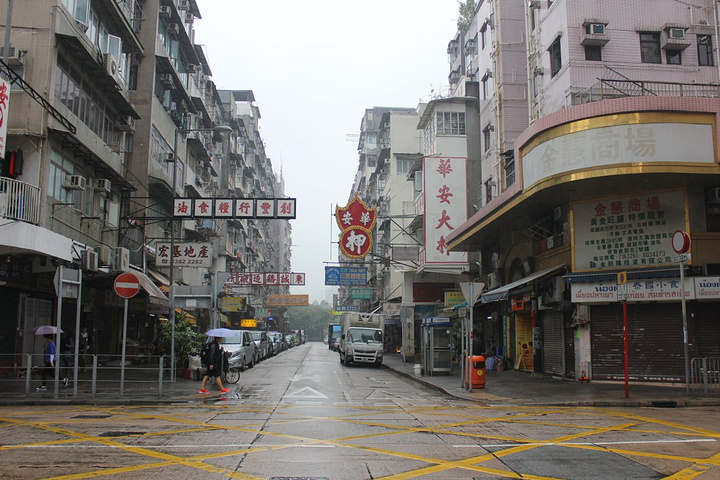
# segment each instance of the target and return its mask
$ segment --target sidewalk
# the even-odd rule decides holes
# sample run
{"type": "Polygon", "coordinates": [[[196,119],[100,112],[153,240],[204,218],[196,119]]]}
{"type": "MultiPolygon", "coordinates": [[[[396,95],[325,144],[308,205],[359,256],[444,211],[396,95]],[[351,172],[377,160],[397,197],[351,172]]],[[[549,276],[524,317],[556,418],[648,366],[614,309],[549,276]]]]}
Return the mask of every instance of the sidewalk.
{"type": "Polygon", "coordinates": [[[486,388],[469,390],[463,388],[458,367],[451,375],[415,376],[413,363],[403,363],[401,355],[391,354],[384,357],[383,365],[398,374],[456,397],[475,401],[489,405],[543,405],[566,406],[633,407],[720,406],[720,398],[714,397],[687,396],[685,385],[661,385],[642,383],[629,383],[629,396],[625,398],[625,386],[623,382],[598,382],[582,383],[550,377],[546,375],[534,374],[512,370],[487,372],[486,388]]]}

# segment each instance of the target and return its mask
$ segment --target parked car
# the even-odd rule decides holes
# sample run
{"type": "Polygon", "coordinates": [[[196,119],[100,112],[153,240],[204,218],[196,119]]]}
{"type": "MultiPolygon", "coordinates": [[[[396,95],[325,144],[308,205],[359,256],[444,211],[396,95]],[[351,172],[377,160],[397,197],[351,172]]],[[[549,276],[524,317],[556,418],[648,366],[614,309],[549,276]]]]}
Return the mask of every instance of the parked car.
{"type": "Polygon", "coordinates": [[[256,356],[257,360],[263,360],[269,357],[270,355],[268,350],[270,346],[268,339],[267,333],[264,331],[251,331],[252,336],[256,346],[256,356]]]}
{"type": "Polygon", "coordinates": [[[283,350],[283,340],[282,342],[283,335],[278,332],[269,332],[268,336],[272,351],[272,355],[276,355],[283,350]]]}
{"type": "Polygon", "coordinates": [[[229,337],[225,337],[221,345],[225,351],[230,353],[230,363],[238,365],[242,371],[247,367],[252,368],[256,362],[256,347],[251,332],[246,330],[238,330],[237,335],[229,337]]]}
{"type": "Polygon", "coordinates": [[[294,335],[292,334],[287,334],[286,333],[285,338],[287,344],[287,348],[291,348],[295,345],[294,340],[294,335]]]}

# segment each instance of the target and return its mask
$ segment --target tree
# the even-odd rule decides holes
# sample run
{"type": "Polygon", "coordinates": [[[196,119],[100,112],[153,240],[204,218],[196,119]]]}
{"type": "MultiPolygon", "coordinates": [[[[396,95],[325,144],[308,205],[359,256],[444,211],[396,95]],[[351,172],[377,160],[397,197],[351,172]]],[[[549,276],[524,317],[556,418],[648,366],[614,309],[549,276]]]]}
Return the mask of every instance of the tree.
{"type": "MultiPolygon", "coordinates": [[[[199,352],[203,340],[205,336],[195,331],[194,326],[187,321],[184,313],[176,313],[175,330],[175,355],[179,365],[185,365],[189,355],[193,352],[199,352]]],[[[172,326],[171,322],[167,321],[160,324],[159,336],[161,341],[162,346],[166,354],[171,353],[172,330],[172,326]]]]}
{"type": "Polygon", "coordinates": [[[322,340],[323,336],[328,324],[332,319],[331,311],[325,307],[317,305],[308,305],[288,308],[288,330],[305,330],[307,336],[309,340],[318,341],[322,340]]]}
{"type": "Polygon", "coordinates": [[[459,8],[459,17],[457,23],[458,29],[462,31],[462,32],[466,32],[470,26],[475,15],[476,5],[475,0],[466,0],[464,3],[458,0],[459,8]]]}

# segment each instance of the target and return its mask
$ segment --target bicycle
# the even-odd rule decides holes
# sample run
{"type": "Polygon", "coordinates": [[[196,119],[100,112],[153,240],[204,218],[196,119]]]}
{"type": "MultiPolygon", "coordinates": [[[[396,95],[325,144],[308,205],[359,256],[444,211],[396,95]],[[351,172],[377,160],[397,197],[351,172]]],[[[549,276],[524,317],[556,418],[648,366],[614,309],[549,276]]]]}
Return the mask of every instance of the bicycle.
{"type": "Polygon", "coordinates": [[[242,368],[241,361],[242,357],[237,357],[234,359],[231,358],[230,352],[225,352],[225,359],[223,367],[223,381],[229,383],[234,384],[238,382],[240,377],[240,372],[242,368]]]}

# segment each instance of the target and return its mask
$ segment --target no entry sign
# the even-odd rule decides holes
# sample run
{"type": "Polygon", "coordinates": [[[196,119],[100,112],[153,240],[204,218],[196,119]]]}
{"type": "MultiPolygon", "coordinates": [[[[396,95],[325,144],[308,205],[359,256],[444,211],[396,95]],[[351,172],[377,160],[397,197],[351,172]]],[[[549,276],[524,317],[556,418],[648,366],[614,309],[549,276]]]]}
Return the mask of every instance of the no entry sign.
{"type": "Polygon", "coordinates": [[[115,291],[121,298],[132,298],[139,292],[140,284],[137,276],[131,273],[122,273],[115,279],[114,286],[115,291]]]}

